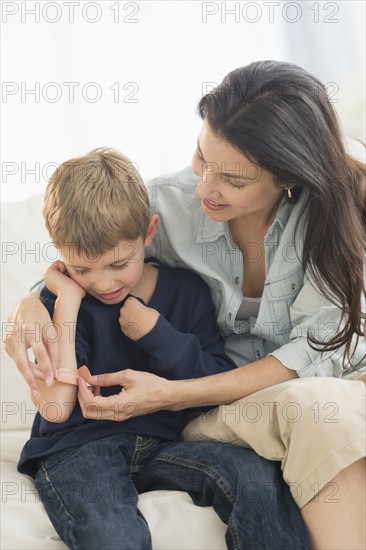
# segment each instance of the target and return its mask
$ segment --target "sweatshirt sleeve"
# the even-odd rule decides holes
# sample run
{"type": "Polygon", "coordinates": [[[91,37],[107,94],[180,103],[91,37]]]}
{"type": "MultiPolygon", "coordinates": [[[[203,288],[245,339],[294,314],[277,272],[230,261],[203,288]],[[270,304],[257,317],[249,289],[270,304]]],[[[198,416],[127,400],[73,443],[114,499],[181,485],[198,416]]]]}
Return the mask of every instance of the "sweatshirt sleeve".
{"type": "MultiPolygon", "coordinates": [[[[235,363],[227,356],[224,350],[224,342],[220,334],[215,317],[215,310],[208,287],[198,276],[194,276],[194,283],[186,297],[185,303],[182,307],[182,326],[176,327],[161,314],[154,328],[146,335],[136,342],[150,357],[150,368],[152,372],[170,379],[181,379],[196,378],[230,370],[236,367],[235,363]]],[[[176,303],[179,304],[180,298],[178,294],[176,303]]]]}

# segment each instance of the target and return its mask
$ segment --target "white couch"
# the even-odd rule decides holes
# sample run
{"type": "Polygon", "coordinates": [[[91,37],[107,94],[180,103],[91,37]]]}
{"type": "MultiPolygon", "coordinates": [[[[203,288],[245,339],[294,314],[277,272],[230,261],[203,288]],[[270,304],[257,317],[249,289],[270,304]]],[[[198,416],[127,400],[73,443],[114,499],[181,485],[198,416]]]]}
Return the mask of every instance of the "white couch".
{"type": "MultiPolygon", "coordinates": [[[[54,550],[66,548],[52,526],[35,490],[32,479],[17,472],[16,467],[21,448],[28,438],[35,412],[35,408],[29,396],[28,386],[1,346],[1,398],[2,402],[1,425],[1,530],[0,549],[5,550],[54,550]]],[[[2,205],[2,277],[1,294],[2,338],[3,342],[9,326],[7,316],[19,299],[26,294],[33,283],[42,278],[45,268],[55,259],[43,221],[41,212],[43,197],[35,196],[23,202],[2,205]]],[[[226,528],[211,507],[204,508],[196,507],[187,493],[175,491],[151,491],[140,496],[139,507],[150,525],[154,549],[181,550],[189,549],[218,550],[226,548],[224,536],[226,528]]]]}

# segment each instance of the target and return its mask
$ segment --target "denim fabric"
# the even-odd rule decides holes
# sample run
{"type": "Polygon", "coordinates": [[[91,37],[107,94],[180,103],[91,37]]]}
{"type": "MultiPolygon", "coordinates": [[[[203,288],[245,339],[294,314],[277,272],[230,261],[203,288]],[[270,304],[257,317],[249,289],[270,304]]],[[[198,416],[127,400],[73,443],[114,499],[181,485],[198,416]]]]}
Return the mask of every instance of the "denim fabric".
{"type": "Polygon", "coordinates": [[[138,493],[156,489],[167,489],[188,491],[196,504],[202,506],[212,505],[219,516],[228,526],[226,538],[228,548],[238,550],[300,550],[309,548],[308,538],[299,510],[283,480],[279,463],[267,461],[258,456],[251,450],[209,441],[197,442],[163,442],[156,438],[136,436],[129,434],[119,434],[95,442],[56,453],[40,460],[35,482],[43,503],[54,526],[63,541],[73,550],[90,550],[103,548],[103,550],[143,550],[151,548],[151,538],[147,524],[137,507],[138,493]]]}
{"type": "Polygon", "coordinates": [[[134,550],[151,548],[151,536],[146,522],[137,507],[138,494],[130,476],[137,473],[151,451],[161,446],[161,440],[147,437],[139,437],[129,434],[119,434],[104,439],[54,453],[39,461],[40,466],[35,477],[35,484],[50,519],[60,537],[71,550],[134,550]]]}
{"type": "MultiPolygon", "coordinates": [[[[225,350],[239,367],[272,354],[286,367],[297,371],[299,376],[341,376],[344,347],[336,353],[321,354],[310,347],[307,338],[309,330],[318,340],[325,340],[335,333],[341,321],[341,311],[320,294],[302,264],[302,254],[307,217],[301,214],[306,205],[307,191],[303,191],[296,203],[289,203],[284,195],[273,222],[264,237],[266,279],[257,319],[252,317],[247,320],[237,320],[236,316],[243,299],[242,290],[244,273],[243,252],[256,261],[262,253],[254,242],[245,250],[240,250],[233,241],[228,223],[215,221],[204,214],[195,191],[199,180],[190,167],[179,172],[156,178],[147,184],[152,213],[160,216],[157,234],[148,250],[148,254],[156,257],[168,265],[188,268],[198,273],[209,285],[216,308],[217,321],[226,341],[225,350]]],[[[353,363],[365,365],[366,342],[359,338],[353,363]]],[[[336,262],[338,258],[330,258],[326,260],[336,262]]]]}

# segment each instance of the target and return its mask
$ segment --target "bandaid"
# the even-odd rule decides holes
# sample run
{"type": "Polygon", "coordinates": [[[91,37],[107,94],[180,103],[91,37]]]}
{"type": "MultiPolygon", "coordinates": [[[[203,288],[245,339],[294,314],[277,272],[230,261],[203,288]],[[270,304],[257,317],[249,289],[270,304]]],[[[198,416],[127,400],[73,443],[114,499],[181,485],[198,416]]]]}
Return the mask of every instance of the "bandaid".
{"type": "Polygon", "coordinates": [[[77,370],[72,370],[65,368],[60,368],[56,370],[56,379],[57,381],[73,385],[78,385],[78,376],[81,376],[86,381],[88,386],[91,386],[88,382],[90,376],[90,372],[88,368],[84,365],[77,370]]]}

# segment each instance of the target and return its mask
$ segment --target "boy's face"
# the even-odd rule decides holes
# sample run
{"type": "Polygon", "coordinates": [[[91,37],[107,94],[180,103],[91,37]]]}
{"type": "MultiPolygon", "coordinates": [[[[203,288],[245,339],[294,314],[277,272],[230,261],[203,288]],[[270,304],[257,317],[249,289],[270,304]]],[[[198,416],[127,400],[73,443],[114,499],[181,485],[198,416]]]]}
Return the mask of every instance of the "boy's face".
{"type": "Polygon", "coordinates": [[[115,248],[93,258],[84,253],[80,255],[71,247],[65,247],[61,249],[62,257],[70,277],[76,282],[87,292],[103,303],[108,305],[119,303],[130,293],[134,294],[134,289],[138,284],[142,276],[144,267],[144,254],[145,246],[149,246],[156,232],[157,222],[153,216],[145,241],[140,237],[135,241],[120,241],[115,248]]]}

